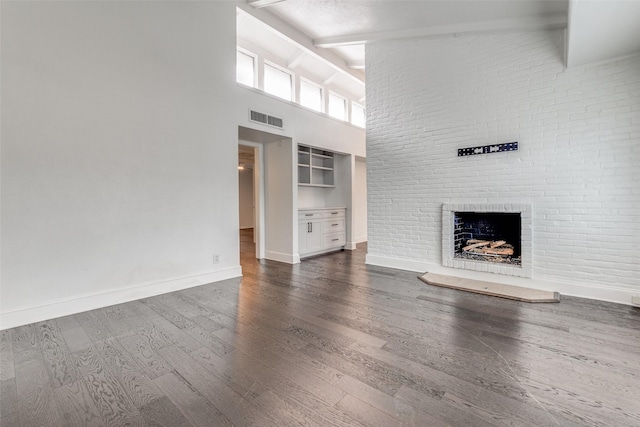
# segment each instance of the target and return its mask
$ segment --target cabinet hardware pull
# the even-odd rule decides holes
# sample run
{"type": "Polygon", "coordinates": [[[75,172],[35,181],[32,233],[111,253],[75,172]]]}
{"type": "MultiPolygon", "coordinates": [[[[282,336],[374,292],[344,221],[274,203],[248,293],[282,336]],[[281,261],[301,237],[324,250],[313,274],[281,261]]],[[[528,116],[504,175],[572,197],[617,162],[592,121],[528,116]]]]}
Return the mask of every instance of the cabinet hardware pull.
{"type": "Polygon", "coordinates": [[[332,224],[332,226],[337,226],[340,224],[332,224]]]}
{"type": "Polygon", "coordinates": [[[305,214],[305,216],[310,217],[308,216],[313,216],[313,214],[305,214]]]}
{"type": "Polygon", "coordinates": [[[308,234],[310,231],[310,227],[311,223],[307,223],[307,230],[308,234]]]}
{"type": "Polygon", "coordinates": [[[336,239],[332,239],[332,241],[337,241],[340,239],[338,238],[334,238],[336,239]]]}
{"type": "Polygon", "coordinates": [[[335,215],[339,213],[340,212],[333,212],[330,214],[335,215]]]}

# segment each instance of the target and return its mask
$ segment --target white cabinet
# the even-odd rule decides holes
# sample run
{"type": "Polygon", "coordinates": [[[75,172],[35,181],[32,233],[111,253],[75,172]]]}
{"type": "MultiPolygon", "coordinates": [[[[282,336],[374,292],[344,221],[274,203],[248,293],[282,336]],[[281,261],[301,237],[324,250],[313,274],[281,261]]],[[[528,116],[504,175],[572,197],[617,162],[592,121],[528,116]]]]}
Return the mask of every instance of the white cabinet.
{"type": "Polygon", "coordinates": [[[310,218],[302,219],[299,218],[298,229],[299,227],[299,253],[310,253],[319,251],[323,249],[322,220],[310,218]]]}
{"type": "Polygon", "coordinates": [[[299,252],[300,256],[309,256],[340,249],[345,246],[346,240],[345,217],[345,208],[322,208],[320,209],[305,209],[299,211],[298,221],[299,235],[299,252]]]}
{"type": "Polygon", "coordinates": [[[333,209],[326,209],[322,211],[323,217],[323,247],[328,250],[338,248],[344,246],[346,242],[345,215],[346,210],[343,208],[337,208],[333,209]]]}
{"type": "Polygon", "coordinates": [[[329,187],[335,187],[334,176],[334,153],[329,151],[317,149],[302,145],[298,145],[298,184],[302,186],[329,187]]]}

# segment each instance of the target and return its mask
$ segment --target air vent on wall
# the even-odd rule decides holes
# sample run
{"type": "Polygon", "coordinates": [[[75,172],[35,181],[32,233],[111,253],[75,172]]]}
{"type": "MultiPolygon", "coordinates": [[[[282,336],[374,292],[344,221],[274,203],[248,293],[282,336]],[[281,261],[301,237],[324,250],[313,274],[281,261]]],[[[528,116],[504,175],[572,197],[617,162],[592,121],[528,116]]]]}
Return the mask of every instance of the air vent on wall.
{"type": "Polygon", "coordinates": [[[283,126],[283,121],[281,118],[270,116],[268,116],[268,124],[275,127],[282,128],[283,126]]]}
{"type": "Polygon", "coordinates": [[[250,110],[250,121],[264,124],[282,129],[283,127],[283,119],[278,117],[273,116],[263,113],[252,110],[250,110]]]}

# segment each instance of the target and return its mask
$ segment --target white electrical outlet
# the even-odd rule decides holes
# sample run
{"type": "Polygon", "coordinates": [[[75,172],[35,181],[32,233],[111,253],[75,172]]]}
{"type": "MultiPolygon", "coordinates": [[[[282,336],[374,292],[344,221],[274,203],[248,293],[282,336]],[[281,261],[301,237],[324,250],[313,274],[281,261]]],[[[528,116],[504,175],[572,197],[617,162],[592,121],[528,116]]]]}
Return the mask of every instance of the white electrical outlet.
{"type": "Polygon", "coordinates": [[[636,306],[640,306],[640,296],[632,296],[632,304],[636,306]]]}
{"type": "Polygon", "coordinates": [[[219,262],[219,254],[214,254],[213,257],[213,264],[218,264],[219,262]]]}

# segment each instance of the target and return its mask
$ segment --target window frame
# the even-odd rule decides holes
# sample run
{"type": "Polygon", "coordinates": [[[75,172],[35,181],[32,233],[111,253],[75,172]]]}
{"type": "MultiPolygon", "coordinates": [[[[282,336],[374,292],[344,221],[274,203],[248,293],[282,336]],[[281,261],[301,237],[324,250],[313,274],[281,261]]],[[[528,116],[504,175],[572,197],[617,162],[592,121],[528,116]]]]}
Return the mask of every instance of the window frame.
{"type": "Polygon", "coordinates": [[[361,128],[365,129],[366,127],[366,107],[363,105],[359,103],[352,100],[351,103],[351,108],[350,123],[355,126],[361,128]],[[354,105],[362,109],[364,117],[364,122],[362,126],[358,124],[354,123],[353,118],[354,105]]]}
{"type": "Polygon", "coordinates": [[[295,87],[295,73],[292,71],[269,60],[263,59],[263,65],[265,70],[263,74],[262,90],[265,93],[283,100],[295,103],[296,96],[295,87]],[[284,98],[272,93],[271,93],[266,90],[266,67],[271,67],[286,74],[290,75],[290,86],[291,94],[290,99],[284,98]]]}
{"type": "Polygon", "coordinates": [[[317,110],[311,107],[306,106],[302,104],[301,98],[299,98],[298,105],[311,110],[315,112],[321,113],[325,113],[325,88],[321,85],[314,82],[300,75],[300,88],[299,95],[302,96],[302,85],[305,84],[320,90],[320,110],[317,110]]]}
{"type": "Polygon", "coordinates": [[[349,122],[349,116],[350,118],[349,112],[348,99],[345,97],[335,92],[330,90],[329,92],[328,105],[328,109],[327,114],[331,117],[345,122],[349,122]],[[332,95],[337,98],[343,100],[344,108],[344,114],[342,118],[335,116],[331,114],[331,97],[332,95]]]}
{"type": "MultiPolygon", "coordinates": [[[[247,86],[246,84],[237,81],[237,70],[236,73],[236,82],[246,87],[250,87],[256,89],[259,85],[259,79],[258,72],[259,68],[258,59],[258,55],[246,49],[236,45],[236,51],[243,54],[247,55],[253,59],[253,86],[247,86]]],[[[236,71],[238,65],[236,60],[236,71]]]]}

